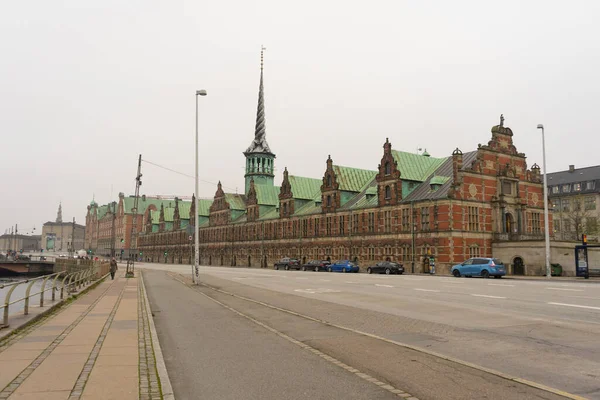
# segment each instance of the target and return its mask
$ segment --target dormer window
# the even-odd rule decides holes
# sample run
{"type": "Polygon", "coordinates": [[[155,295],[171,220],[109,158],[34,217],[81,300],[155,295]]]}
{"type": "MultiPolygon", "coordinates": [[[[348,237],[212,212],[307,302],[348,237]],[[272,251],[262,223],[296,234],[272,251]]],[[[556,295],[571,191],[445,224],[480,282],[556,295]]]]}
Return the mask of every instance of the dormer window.
{"type": "MultiPolygon", "coordinates": [[[[391,165],[389,161],[388,161],[385,163],[384,170],[385,175],[390,175],[391,173],[391,165]]],[[[387,196],[386,197],[387,199],[387,196]]]]}
{"type": "Polygon", "coordinates": [[[581,183],[574,183],[573,186],[573,190],[576,191],[581,191],[581,183]]]}
{"type": "Polygon", "coordinates": [[[562,185],[562,192],[564,193],[568,193],[572,190],[569,189],[571,189],[569,184],[564,184],[566,185],[562,185]]]}

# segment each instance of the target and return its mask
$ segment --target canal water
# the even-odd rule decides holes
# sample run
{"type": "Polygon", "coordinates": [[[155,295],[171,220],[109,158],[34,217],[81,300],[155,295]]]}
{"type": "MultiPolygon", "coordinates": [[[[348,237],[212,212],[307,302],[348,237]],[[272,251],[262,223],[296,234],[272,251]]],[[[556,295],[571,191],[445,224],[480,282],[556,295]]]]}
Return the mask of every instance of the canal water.
{"type": "MultiPolygon", "coordinates": [[[[10,299],[11,302],[17,299],[24,298],[25,296],[27,287],[30,283],[25,283],[18,285],[12,293],[10,299]]],[[[23,312],[25,302],[23,300],[9,306],[9,315],[21,312],[23,312]]],[[[6,299],[6,295],[12,286],[7,286],[9,287],[0,288],[0,306],[4,306],[6,299]]],[[[14,282],[23,281],[23,278],[18,279],[18,278],[13,279],[9,278],[0,278],[0,286],[14,282]]],[[[37,293],[41,290],[42,280],[35,282],[32,287],[30,293],[37,293]]],[[[40,298],[38,294],[30,297],[30,306],[39,306],[39,302],[40,298]]],[[[51,299],[51,291],[45,291],[44,301],[46,304],[46,299],[51,299]]],[[[46,288],[52,285],[51,280],[46,284],[46,288]]],[[[4,307],[0,311],[0,318],[4,311],[4,307]]]]}

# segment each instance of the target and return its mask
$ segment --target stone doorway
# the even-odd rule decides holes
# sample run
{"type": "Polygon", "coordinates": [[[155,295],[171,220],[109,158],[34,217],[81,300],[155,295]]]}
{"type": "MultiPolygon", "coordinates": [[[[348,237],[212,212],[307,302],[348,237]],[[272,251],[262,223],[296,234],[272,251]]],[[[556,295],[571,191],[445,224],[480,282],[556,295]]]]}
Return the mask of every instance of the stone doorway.
{"type": "Polygon", "coordinates": [[[524,262],[522,258],[520,257],[515,257],[513,260],[513,275],[524,275],[525,273],[524,266],[524,262]]]}
{"type": "Polygon", "coordinates": [[[253,266],[251,264],[251,257],[249,254],[247,259],[248,267],[249,267],[253,266]]]}

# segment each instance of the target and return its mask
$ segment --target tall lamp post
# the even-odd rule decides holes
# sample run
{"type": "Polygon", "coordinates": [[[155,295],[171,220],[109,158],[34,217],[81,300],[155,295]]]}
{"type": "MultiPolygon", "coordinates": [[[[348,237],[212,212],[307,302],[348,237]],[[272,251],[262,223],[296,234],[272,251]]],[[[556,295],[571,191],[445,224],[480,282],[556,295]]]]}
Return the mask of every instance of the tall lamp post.
{"type": "Polygon", "coordinates": [[[206,96],[207,94],[206,90],[197,90],[195,95],[196,101],[195,142],[195,202],[194,229],[195,245],[194,249],[195,251],[194,255],[195,279],[192,275],[193,282],[197,284],[199,283],[198,277],[199,273],[199,226],[198,222],[199,200],[198,202],[199,191],[198,184],[199,186],[198,176],[199,172],[198,161],[199,157],[198,148],[199,145],[198,140],[198,96],[206,96]]]}
{"type": "Polygon", "coordinates": [[[551,277],[550,260],[550,250],[549,227],[549,221],[548,198],[547,175],[546,161],[545,142],[544,128],[543,124],[538,124],[536,129],[541,129],[542,135],[543,164],[543,168],[544,178],[543,183],[544,205],[544,211],[545,245],[545,255],[546,275],[547,279],[551,277]]]}

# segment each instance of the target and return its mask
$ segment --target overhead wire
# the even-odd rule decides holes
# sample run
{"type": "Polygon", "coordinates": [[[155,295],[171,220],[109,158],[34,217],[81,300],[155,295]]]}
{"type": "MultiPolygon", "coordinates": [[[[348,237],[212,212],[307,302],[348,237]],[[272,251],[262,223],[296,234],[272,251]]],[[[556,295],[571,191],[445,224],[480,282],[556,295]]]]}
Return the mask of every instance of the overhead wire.
{"type": "MultiPolygon", "coordinates": [[[[143,160],[141,161],[157,167],[189,178],[194,179],[195,177],[191,175],[181,172],[175,170],[145,159],[141,159],[143,160]]],[[[215,186],[217,186],[217,183],[201,179],[198,179],[198,181],[203,183],[208,184],[215,186]]],[[[228,187],[222,185],[222,187],[228,190],[235,190],[237,193],[237,189],[235,189],[228,187]]]]}

